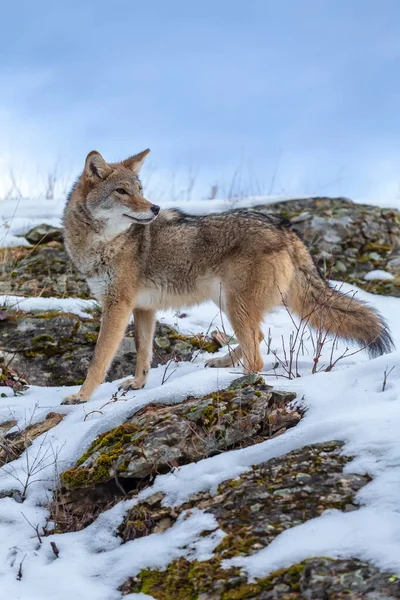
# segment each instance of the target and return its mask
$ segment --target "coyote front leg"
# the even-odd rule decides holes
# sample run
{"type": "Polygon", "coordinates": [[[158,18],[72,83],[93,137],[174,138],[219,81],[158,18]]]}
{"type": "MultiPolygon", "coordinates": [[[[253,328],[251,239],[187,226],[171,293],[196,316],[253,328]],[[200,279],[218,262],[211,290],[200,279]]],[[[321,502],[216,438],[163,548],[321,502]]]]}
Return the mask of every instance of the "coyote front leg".
{"type": "Polygon", "coordinates": [[[93,359],[88,371],[86,379],[82,387],[79,392],[65,398],[62,404],[74,404],[87,402],[90,397],[95,390],[103,381],[107,370],[123,338],[129,319],[130,313],[132,309],[132,304],[124,300],[118,301],[112,301],[106,297],[104,302],[102,319],[99,336],[97,342],[93,359]]]}
{"type": "Polygon", "coordinates": [[[135,338],[137,354],[135,376],[136,377],[128,379],[122,383],[119,389],[126,390],[142,389],[146,383],[151,364],[153,341],[156,313],[152,310],[134,309],[133,313],[134,315],[135,338]]]}

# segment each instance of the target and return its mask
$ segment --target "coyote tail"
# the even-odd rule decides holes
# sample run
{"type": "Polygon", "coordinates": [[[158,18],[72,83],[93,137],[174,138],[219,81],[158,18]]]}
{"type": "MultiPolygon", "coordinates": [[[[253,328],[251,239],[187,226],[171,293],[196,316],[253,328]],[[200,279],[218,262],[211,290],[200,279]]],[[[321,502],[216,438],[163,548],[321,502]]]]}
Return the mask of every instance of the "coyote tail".
{"type": "Polygon", "coordinates": [[[295,263],[296,267],[295,272],[286,300],[288,307],[303,319],[308,320],[313,327],[327,331],[345,340],[354,341],[361,347],[365,347],[372,358],[393,351],[394,345],[390,332],[383,318],[380,313],[367,304],[355,298],[354,294],[348,295],[330,287],[314,263],[306,248],[304,247],[298,249],[295,263]]]}

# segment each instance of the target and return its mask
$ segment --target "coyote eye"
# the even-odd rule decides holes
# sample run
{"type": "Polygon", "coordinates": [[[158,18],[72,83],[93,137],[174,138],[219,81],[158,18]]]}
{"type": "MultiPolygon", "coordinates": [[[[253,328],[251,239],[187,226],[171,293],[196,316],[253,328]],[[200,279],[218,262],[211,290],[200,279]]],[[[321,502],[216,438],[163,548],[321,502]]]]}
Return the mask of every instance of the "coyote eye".
{"type": "Polygon", "coordinates": [[[129,194],[128,193],[125,189],[121,188],[117,188],[115,191],[120,194],[125,195],[129,194]]]}

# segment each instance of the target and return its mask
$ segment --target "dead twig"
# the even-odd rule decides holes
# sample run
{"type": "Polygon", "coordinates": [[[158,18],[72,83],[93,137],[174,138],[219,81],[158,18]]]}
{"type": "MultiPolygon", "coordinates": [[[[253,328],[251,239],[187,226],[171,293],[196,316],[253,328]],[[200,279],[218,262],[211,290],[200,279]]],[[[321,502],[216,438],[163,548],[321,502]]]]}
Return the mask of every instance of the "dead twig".
{"type": "Polygon", "coordinates": [[[383,382],[382,387],[382,392],[384,392],[386,388],[387,380],[392,371],[394,370],[395,366],[393,366],[389,371],[387,366],[384,372],[383,382]]]}

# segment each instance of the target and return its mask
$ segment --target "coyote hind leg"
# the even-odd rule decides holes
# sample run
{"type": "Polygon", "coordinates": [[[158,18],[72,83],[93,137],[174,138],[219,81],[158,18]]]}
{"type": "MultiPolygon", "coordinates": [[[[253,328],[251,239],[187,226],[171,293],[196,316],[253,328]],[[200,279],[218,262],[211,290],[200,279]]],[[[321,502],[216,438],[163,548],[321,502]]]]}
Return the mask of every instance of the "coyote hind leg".
{"type": "Polygon", "coordinates": [[[224,312],[226,312],[234,331],[234,333],[239,342],[239,346],[229,351],[229,353],[222,357],[216,357],[206,361],[206,365],[210,367],[220,368],[237,366],[238,364],[242,364],[245,373],[260,371],[263,367],[263,362],[259,348],[260,344],[264,337],[260,325],[263,315],[259,308],[253,307],[251,300],[247,302],[246,298],[238,296],[236,293],[224,298],[224,312]]]}

